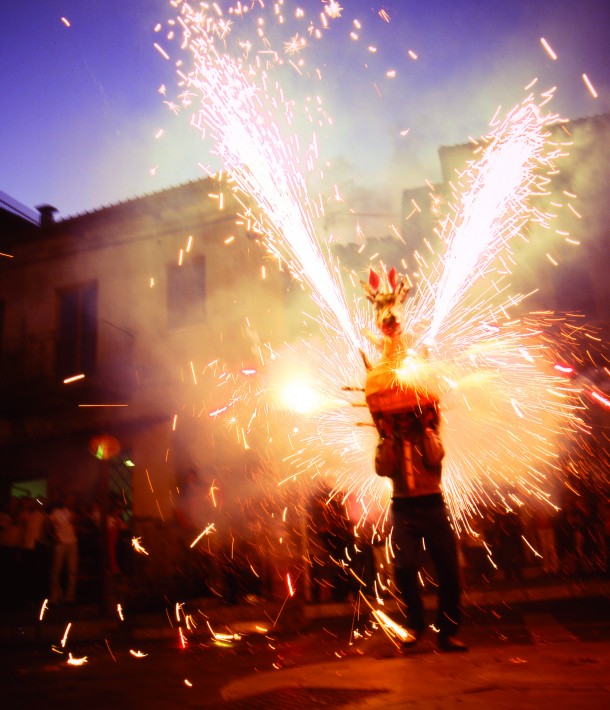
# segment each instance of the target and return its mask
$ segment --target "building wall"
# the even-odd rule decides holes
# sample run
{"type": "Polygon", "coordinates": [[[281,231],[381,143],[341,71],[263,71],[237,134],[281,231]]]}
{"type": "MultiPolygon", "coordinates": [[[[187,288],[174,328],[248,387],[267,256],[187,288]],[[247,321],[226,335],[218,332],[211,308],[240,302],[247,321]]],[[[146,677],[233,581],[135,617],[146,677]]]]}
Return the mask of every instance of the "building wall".
{"type": "Polygon", "coordinates": [[[9,479],[50,476],[52,486],[73,487],[75,474],[82,494],[95,494],[97,463],[86,446],[91,436],[101,433],[114,435],[132,460],[134,514],[171,519],[175,486],[186,467],[233,465],[235,442],[211,423],[208,413],[222,399],[215,378],[223,367],[229,370],[260,365],[258,348],[270,339],[281,340],[286,333],[286,278],[269,262],[260,245],[249,236],[228,190],[208,179],[59,222],[44,230],[34,230],[12,245],[13,259],[0,262],[0,301],[5,302],[3,345],[25,385],[15,388],[15,377],[1,384],[14,401],[13,409],[7,404],[0,418],[0,444],[12,463],[2,473],[5,491],[9,479]],[[54,364],[58,321],[58,292],[90,282],[98,284],[97,321],[97,369],[93,375],[67,385],[57,381],[54,364]],[[168,309],[168,268],[186,268],[200,257],[205,257],[205,318],[176,328],[168,309]],[[84,404],[123,405],[114,407],[78,407],[84,404]]]}
{"type": "MultiPolygon", "coordinates": [[[[610,288],[606,275],[608,260],[608,238],[610,234],[610,209],[605,194],[610,175],[610,113],[557,125],[553,130],[552,141],[566,143],[565,156],[556,160],[557,172],[552,178],[547,195],[537,198],[536,206],[556,215],[547,230],[534,223],[527,224],[520,239],[513,240],[515,266],[511,278],[512,291],[524,293],[537,292],[527,299],[524,305],[526,310],[547,309],[584,312],[590,322],[605,328],[610,318],[610,288]],[[553,267],[550,257],[558,263],[553,267]]],[[[421,194],[423,189],[405,191],[403,198],[403,229],[410,248],[420,250],[424,237],[433,238],[433,230],[438,221],[432,210],[436,204],[421,194]],[[414,199],[422,208],[422,212],[408,218],[414,199]]],[[[437,193],[444,199],[451,199],[451,182],[475,155],[473,143],[439,148],[439,154],[444,184],[437,186],[437,193]]]]}

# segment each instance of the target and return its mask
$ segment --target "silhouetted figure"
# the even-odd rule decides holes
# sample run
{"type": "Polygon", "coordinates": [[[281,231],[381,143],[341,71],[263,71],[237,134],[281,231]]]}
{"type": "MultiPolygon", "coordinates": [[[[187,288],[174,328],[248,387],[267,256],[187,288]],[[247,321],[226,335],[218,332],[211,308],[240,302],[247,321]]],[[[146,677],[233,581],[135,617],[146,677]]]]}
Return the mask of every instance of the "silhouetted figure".
{"type": "Polygon", "coordinates": [[[523,579],[524,556],[521,521],[517,512],[513,511],[508,511],[496,517],[495,534],[494,557],[499,568],[504,574],[505,581],[509,584],[521,583],[523,579]]]}
{"type": "Polygon", "coordinates": [[[51,510],[49,516],[52,544],[50,586],[50,604],[57,604],[63,601],[70,603],[75,601],[78,566],[78,543],[75,523],[74,498],[71,494],[59,499],[58,504],[51,510]],[[65,590],[62,584],[64,571],[66,578],[65,590]]]}
{"type": "Polygon", "coordinates": [[[309,540],[312,564],[311,579],[311,590],[312,600],[315,604],[322,600],[323,593],[326,589],[332,601],[346,601],[353,587],[346,562],[346,549],[352,549],[354,540],[349,519],[343,506],[337,497],[330,497],[329,490],[323,490],[313,497],[310,509],[312,533],[309,540]]]}
{"type": "MultiPolygon", "coordinates": [[[[385,473],[392,479],[392,542],[395,555],[394,567],[396,584],[407,607],[408,626],[413,638],[403,645],[415,645],[425,630],[424,608],[420,592],[419,572],[424,551],[423,544],[435,567],[438,590],[438,606],[436,626],[439,631],[439,648],[446,651],[464,651],[468,648],[456,637],[461,621],[459,566],[456,539],[450,524],[441,489],[442,460],[444,452],[438,431],[439,417],[437,409],[433,405],[424,409],[385,417],[379,425],[394,449],[393,463],[385,473]]],[[[381,470],[378,461],[377,472],[381,470]]]]}

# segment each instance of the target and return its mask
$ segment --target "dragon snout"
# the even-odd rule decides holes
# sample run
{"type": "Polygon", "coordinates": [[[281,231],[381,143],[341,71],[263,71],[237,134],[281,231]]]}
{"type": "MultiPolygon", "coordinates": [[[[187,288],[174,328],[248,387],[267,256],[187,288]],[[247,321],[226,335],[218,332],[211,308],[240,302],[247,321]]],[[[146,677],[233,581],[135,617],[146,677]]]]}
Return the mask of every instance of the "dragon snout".
{"type": "Polygon", "coordinates": [[[397,314],[393,310],[389,309],[382,313],[378,319],[377,323],[380,330],[385,334],[390,334],[396,331],[400,325],[400,320],[397,314]]]}

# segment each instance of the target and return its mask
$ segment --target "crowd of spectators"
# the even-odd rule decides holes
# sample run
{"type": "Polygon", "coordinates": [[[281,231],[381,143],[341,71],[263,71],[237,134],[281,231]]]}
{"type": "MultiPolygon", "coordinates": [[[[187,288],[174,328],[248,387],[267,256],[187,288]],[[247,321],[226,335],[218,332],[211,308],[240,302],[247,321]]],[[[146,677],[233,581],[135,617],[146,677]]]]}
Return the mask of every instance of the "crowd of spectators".
{"type": "Polygon", "coordinates": [[[99,504],[86,502],[71,494],[53,492],[48,500],[29,496],[12,496],[0,510],[0,566],[4,583],[0,587],[0,605],[11,607],[40,604],[47,598],[49,605],[70,604],[81,598],[94,597],[105,565],[107,574],[116,575],[125,571],[128,565],[129,532],[123,509],[116,500],[112,500],[104,522],[99,504]],[[106,549],[102,548],[102,528],[106,529],[106,549]]]}
{"type": "Polygon", "coordinates": [[[517,585],[532,576],[541,576],[553,579],[584,577],[595,575],[610,575],[610,500],[608,496],[584,488],[580,491],[568,489],[560,505],[555,507],[542,501],[535,509],[516,505],[510,510],[485,514],[473,520],[471,533],[462,535],[461,542],[462,560],[466,585],[472,587],[494,584],[517,585]]]}
{"type": "MultiPolygon", "coordinates": [[[[184,577],[181,592],[188,596],[216,596],[231,604],[248,597],[266,597],[298,580],[302,591],[307,586],[305,598],[314,603],[352,599],[361,590],[370,595],[380,567],[379,556],[362,530],[355,534],[354,526],[339,498],[329,497],[326,489],[311,497],[303,512],[303,525],[296,527],[284,519],[282,505],[270,499],[242,504],[238,518],[222,525],[230,534],[204,536],[194,545],[202,530],[200,509],[196,516],[184,505],[202,497],[193,480],[183,488],[194,495],[184,497],[176,509],[176,525],[181,534],[183,557],[175,559],[175,570],[184,577]],[[310,560],[304,574],[303,560],[310,560]]],[[[26,496],[10,498],[0,510],[0,567],[4,581],[0,588],[0,604],[6,607],[40,604],[44,598],[52,605],[95,600],[103,573],[112,576],[128,576],[133,568],[132,534],[121,500],[111,498],[103,514],[99,504],[54,492],[48,500],[26,496]]],[[[610,496],[569,489],[558,507],[546,504],[535,507],[514,505],[510,510],[484,512],[470,521],[470,533],[462,532],[458,541],[465,588],[520,585],[533,577],[555,579],[603,575],[610,576],[610,496]]],[[[206,510],[205,520],[212,520],[212,510],[206,510]]]]}

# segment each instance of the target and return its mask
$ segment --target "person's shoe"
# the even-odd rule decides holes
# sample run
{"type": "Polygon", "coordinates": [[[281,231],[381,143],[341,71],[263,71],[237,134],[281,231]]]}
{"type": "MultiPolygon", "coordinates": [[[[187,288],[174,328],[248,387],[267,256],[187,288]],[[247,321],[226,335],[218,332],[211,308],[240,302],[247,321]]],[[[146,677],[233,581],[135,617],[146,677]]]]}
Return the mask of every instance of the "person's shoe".
{"type": "Polygon", "coordinates": [[[466,652],[469,650],[465,643],[455,637],[448,636],[446,637],[440,637],[438,644],[439,650],[446,652],[466,652]]]}

